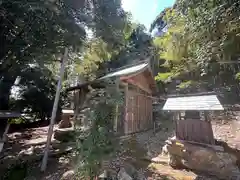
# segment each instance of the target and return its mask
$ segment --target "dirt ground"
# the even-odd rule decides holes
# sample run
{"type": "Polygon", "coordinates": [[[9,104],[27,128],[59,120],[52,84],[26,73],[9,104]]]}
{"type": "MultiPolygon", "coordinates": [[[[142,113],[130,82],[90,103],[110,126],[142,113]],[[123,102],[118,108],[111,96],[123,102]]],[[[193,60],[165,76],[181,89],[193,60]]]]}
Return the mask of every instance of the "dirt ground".
{"type": "MultiPolygon", "coordinates": [[[[25,163],[19,167],[14,168],[14,171],[19,172],[19,174],[24,174],[21,176],[27,176],[26,180],[59,180],[63,173],[72,168],[72,164],[70,162],[70,158],[63,153],[63,155],[59,157],[54,155],[54,158],[50,157],[48,163],[48,167],[46,173],[42,173],[39,171],[43,152],[44,152],[45,145],[47,138],[48,127],[42,127],[38,128],[27,129],[23,132],[15,132],[8,135],[8,142],[4,146],[4,150],[0,153],[0,179],[3,180],[5,175],[1,171],[5,171],[6,167],[8,166],[12,167],[16,163],[28,161],[27,166],[25,163]]],[[[64,152],[71,148],[68,144],[59,142],[52,138],[51,153],[56,154],[60,152],[64,152]]],[[[10,178],[7,178],[7,180],[22,180],[25,178],[18,177],[13,176],[15,175],[10,175],[10,178]]],[[[7,172],[11,174],[17,174],[10,171],[11,172],[7,172]]],[[[58,127],[56,126],[53,128],[55,129],[58,127]]]]}
{"type": "MultiPolygon", "coordinates": [[[[132,151],[127,154],[134,159],[131,163],[140,171],[144,172],[148,179],[177,180],[188,180],[215,179],[212,177],[208,177],[185,170],[177,170],[168,166],[168,158],[161,155],[162,146],[167,138],[173,136],[174,134],[173,122],[165,120],[155,134],[152,130],[138,134],[133,138],[137,141],[137,146],[129,147],[132,151]],[[161,156],[161,157],[161,161],[157,163],[153,163],[145,159],[145,157],[152,158],[158,157],[161,156]]],[[[1,164],[5,163],[10,159],[3,160],[7,157],[14,157],[11,159],[14,159],[23,153],[33,156],[37,153],[42,153],[44,149],[48,127],[41,127],[43,128],[38,128],[26,130],[24,133],[16,132],[8,135],[9,141],[5,148],[5,152],[0,156],[1,164]]],[[[27,176],[26,180],[59,180],[63,173],[74,168],[70,157],[66,155],[55,158],[50,158],[47,170],[44,174],[39,172],[40,162],[42,161],[38,161],[27,168],[26,176],[27,176]]],[[[220,120],[212,122],[214,134],[216,139],[220,139],[226,141],[232,147],[240,149],[240,124],[237,120],[227,121],[220,120]]],[[[53,145],[58,143],[53,138],[53,145]]],[[[21,180],[20,178],[15,180],[21,180]]]]}

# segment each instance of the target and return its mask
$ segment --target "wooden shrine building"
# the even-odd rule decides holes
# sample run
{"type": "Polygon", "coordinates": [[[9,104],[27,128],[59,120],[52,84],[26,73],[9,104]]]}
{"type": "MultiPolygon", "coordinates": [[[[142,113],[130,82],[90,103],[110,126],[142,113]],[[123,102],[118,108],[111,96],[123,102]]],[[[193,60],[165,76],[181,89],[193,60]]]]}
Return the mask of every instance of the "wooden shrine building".
{"type": "Polygon", "coordinates": [[[209,112],[213,111],[217,111],[224,110],[223,106],[221,104],[216,95],[212,94],[205,95],[189,95],[177,96],[169,97],[164,105],[163,110],[170,111],[174,113],[174,120],[176,124],[175,131],[176,135],[176,139],[181,140],[192,142],[207,144],[214,145],[215,143],[209,112]]]}
{"type": "Polygon", "coordinates": [[[75,110],[83,103],[84,89],[90,86],[94,88],[94,85],[99,84],[104,81],[108,81],[109,79],[114,80],[116,86],[116,90],[123,94],[124,100],[124,104],[122,107],[118,107],[119,114],[121,114],[114,123],[114,129],[117,133],[121,135],[125,135],[134,133],[149,129],[153,127],[152,104],[153,99],[151,98],[156,91],[156,86],[154,78],[150,67],[148,63],[144,62],[139,64],[121,68],[91,82],[84,83],[74,87],[69,88],[68,91],[74,91],[75,97],[75,110]]]}

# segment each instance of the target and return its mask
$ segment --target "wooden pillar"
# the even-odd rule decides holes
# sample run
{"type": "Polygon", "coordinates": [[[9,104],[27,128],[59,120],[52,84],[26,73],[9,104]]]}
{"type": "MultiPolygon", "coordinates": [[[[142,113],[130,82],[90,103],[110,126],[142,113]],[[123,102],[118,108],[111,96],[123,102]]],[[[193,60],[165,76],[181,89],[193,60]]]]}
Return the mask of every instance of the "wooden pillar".
{"type": "Polygon", "coordinates": [[[133,133],[135,129],[134,126],[135,122],[134,109],[134,93],[136,92],[132,92],[131,95],[131,102],[130,100],[131,104],[131,133],[133,133]]]}
{"type": "Polygon", "coordinates": [[[79,91],[75,92],[74,93],[74,119],[73,117],[74,130],[76,128],[76,124],[78,116],[79,110],[79,100],[80,98],[79,97],[81,92],[81,88],[79,91]]]}
{"type": "Polygon", "coordinates": [[[175,136],[178,137],[178,132],[177,134],[178,128],[178,122],[180,119],[180,113],[176,112],[173,112],[173,119],[175,126],[175,136]]]}
{"type": "Polygon", "coordinates": [[[124,119],[124,133],[125,135],[128,131],[128,97],[129,99],[128,95],[129,97],[128,88],[128,84],[126,84],[125,89],[125,109],[124,114],[125,112],[124,119]]]}
{"type": "MultiPolygon", "coordinates": [[[[116,134],[118,131],[118,126],[117,128],[118,124],[119,110],[119,106],[120,105],[116,104],[115,111],[114,126],[115,127],[113,127],[116,134]]],[[[118,77],[115,82],[116,84],[116,91],[118,94],[119,96],[120,91],[119,90],[120,80],[118,77]]]]}
{"type": "Polygon", "coordinates": [[[145,130],[148,129],[148,120],[147,113],[148,109],[147,104],[147,94],[145,91],[144,98],[144,109],[145,107],[144,111],[145,113],[144,114],[145,124],[144,127],[145,125],[145,130]]]}
{"type": "Polygon", "coordinates": [[[137,104],[136,102],[137,110],[137,131],[140,131],[140,113],[139,102],[140,94],[139,96],[140,92],[138,87],[137,89],[137,100],[136,98],[137,104]]]}
{"type": "MultiPolygon", "coordinates": [[[[78,113],[81,111],[83,106],[84,106],[86,100],[87,101],[88,100],[87,93],[88,95],[88,90],[82,89],[79,96],[79,102],[78,109],[78,113]]],[[[89,125],[89,121],[85,118],[84,117],[81,121],[84,127],[87,127],[89,125]]]]}
{"type": "Polygon", "coordinates": [[[143,101],[144,95],[143,96],[142,91],[141,93],[139,102],[139,106],[140,114],[139,112],[140,118],[139,117],[140,123],[140,130],[143,130],[144,124],[144,119],[143,115],[144,107],[143,101]]]}
{"type": "Polygon", "coordinates": [[[71,97],[70,109],[73,109],[74,111],[75,103],[75,91],[68,93],[71,94],[72,98],[71,97]]]}
{"type": "Polygon", "coordinates": [[[210,127],[209,132],[210,137],[213,137],[211,138],[210,139],[209,145],[210,144],[215,145],[214,133],[213,132],[211,121],[209,117],[208,116],[206,111],[204,111],[204,114],[205,120],[209,125],[209,129],[210,127]]]}
{"type": "Polygon", "coordinates": [[[152,127],[153,125],[153,100],[154,99],[150,98],[150,105],[151,109],[150,112],[151,122],[152,127]]]}

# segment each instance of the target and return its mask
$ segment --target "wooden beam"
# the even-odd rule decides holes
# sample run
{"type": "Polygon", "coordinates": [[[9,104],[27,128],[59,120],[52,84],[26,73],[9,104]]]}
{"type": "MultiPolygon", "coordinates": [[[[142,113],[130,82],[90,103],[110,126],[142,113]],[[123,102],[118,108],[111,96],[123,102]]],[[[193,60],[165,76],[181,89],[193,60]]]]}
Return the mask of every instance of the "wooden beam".
{"type": "Polygon", "coordinates": [[[181,144],[188,143],[194,145],[198,145],[204,147],[214,149],[214,150],[223,152],[224,150],[225,149],[221,146],[214,145],[202,143],[192,141],[180,140],[175,140],[178,142],[183,143],[181,144]]]}

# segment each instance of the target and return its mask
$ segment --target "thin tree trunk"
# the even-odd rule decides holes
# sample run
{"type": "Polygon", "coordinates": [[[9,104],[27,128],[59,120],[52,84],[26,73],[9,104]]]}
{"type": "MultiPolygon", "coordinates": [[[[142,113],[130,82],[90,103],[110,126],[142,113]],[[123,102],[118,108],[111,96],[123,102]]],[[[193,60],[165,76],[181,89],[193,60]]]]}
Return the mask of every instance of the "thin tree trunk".
{"type": "Polygon", "coordinates": [[[48,157],[49,151],[50,146],[53,132],[53,130],[55,122],[56,115],[58,107],[58,105],[60,94],[62,83],[62,81],[64,73],[65,66],[67,59],[68,54],[68,50],[66,47],[65,50],[64,57],[63,57],[61,66],[59,79],[56,92],[53,108],[52,113],[51,119],[48,132],[47,140],[45,149],[44,154],[44,158],[43,156],[41,167],[41,171],[45,171],[46,169],[48,157]]]}
{"type": "Polygon", "coordinates": [[[2,79],[4,80],[0,81],[0,110],[9,110],[9,98],[11,93],[11,89],[14,84],[14,83],[16,79],[16,77],[8,77],[8,75],[7,75],[2,79]]]}

